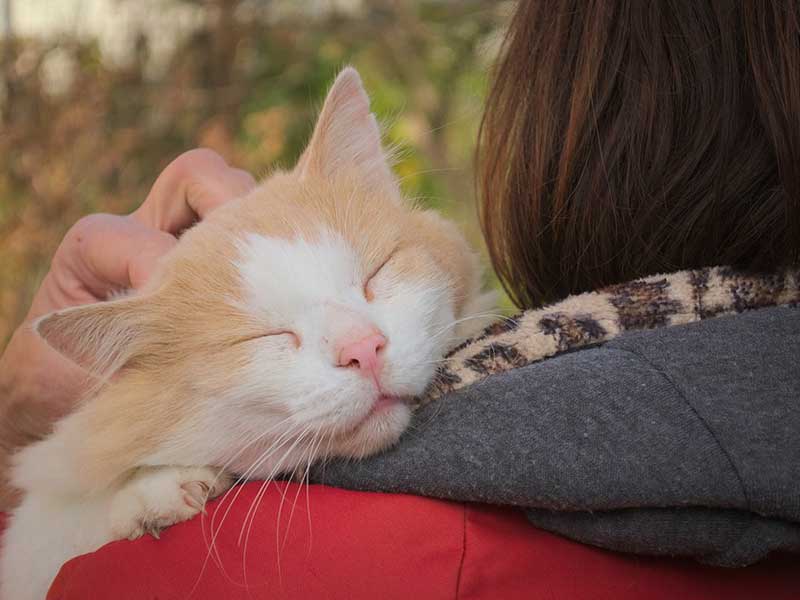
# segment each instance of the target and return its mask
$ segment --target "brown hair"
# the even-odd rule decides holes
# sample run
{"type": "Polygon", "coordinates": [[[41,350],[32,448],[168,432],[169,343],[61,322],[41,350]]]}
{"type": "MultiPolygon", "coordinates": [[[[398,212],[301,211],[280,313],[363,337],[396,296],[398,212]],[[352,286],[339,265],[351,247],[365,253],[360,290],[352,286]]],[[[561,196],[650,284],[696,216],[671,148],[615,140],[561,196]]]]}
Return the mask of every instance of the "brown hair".
{"type": "Polygon", "coordinates": [[[793,1],[668,0],[649,2],[635,0],[521,0],[501,51],[479,136],[478,165],[481,221],[494,266],[513,301],[529,308],[574,293],[654,273],[721,264],[761,271],[797,261],[800,254],[800,7],[793,1]]]}

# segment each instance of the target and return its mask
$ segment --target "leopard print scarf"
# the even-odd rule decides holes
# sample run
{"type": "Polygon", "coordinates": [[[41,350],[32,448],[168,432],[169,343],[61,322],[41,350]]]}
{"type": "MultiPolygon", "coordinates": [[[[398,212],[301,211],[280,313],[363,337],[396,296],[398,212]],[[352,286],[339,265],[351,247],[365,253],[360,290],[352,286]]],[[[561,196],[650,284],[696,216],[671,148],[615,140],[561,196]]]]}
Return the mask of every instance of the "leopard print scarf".
{"type": "Polygon", "coordinates": [[[526,311],[489,326],[482,334],[460,345],[448,354],[422,404],[496,374],[569,351],[606,342],[626,332],[683,324],[770,306],[800,304],[800,269],[792,269],[767,275],[738,272],[728,267],[713,267],[653,276],[570,297],[544,308],[526,311]]]}

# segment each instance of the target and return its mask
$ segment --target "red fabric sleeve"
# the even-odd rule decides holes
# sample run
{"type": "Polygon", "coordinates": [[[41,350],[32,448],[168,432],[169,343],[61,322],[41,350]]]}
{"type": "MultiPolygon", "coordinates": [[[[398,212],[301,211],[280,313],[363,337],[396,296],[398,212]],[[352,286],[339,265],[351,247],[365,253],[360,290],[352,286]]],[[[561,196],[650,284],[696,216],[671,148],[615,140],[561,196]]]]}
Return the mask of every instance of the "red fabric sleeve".
{"type": "Polygon", "coordinates": [[[747,569],[731,570],[707,567],[686,561],[634,557],[583,546],[533,528],[517,510],[447,502],[413,496],[352,492],[324,486],[301,486],[291,483],[271,483],[248,522],[248,511],[255,504],[261,483],[253,482],[239,488],[223,503],[212,503],[206,516],[167,529],[158,541],[150,537],[112,543],[95,552],[67,562],[48,593],[48,600],[224,599],[229,600],[302,599],[495,600],[567,598],[571,600],[682,599],[797,599],[800,595],[800,570],[794,557],[776,557],[747,569]],[[216,529],[228,510],[210,555],[211,521],[216,529]]]}

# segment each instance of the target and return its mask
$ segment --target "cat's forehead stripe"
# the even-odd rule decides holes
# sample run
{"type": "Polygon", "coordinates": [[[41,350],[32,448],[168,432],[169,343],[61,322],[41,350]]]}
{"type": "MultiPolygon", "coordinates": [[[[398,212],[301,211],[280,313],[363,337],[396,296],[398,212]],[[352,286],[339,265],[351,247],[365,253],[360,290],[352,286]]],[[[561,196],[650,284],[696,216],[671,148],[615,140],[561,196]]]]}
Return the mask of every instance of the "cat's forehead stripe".
{"type": "Polygon", "coordinates": [[[317,302],[342,293],[343,289],[351,287],[359,281],[362,269],[355,253],[339,235],[325,230],[313,240],[298,237],[290,239],[269,237],[251,233],[244,236],[239,245],[240,255],[236,263],[245,291],[246,300],[250,308],[260,310],[269,307],[291,311],[298,308],[298,304],[317,302]]]}

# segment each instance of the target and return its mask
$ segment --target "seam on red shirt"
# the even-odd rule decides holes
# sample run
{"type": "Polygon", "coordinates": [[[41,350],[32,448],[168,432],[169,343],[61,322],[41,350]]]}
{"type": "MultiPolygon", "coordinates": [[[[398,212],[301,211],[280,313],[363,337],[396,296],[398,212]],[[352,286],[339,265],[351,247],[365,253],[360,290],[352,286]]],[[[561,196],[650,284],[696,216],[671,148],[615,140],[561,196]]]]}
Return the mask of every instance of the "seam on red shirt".
{"type": "Polygon", "coordinates": [[[466,530],[467,522],[467,508],[466,504],[463,508],[462,533],[462,550],[457,575],[455,595],[455,600],[458,600],[460,596],[460,587],[464,564],[465,560],[467,536],[466,530]]]}

